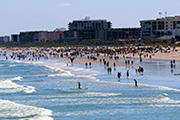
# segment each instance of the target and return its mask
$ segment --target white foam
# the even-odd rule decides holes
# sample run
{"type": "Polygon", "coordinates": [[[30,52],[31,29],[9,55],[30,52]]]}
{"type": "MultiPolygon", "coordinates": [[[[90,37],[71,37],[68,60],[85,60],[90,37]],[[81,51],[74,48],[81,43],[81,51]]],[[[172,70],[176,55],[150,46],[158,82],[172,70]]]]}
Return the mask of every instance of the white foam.
{"type": "Polygon", "coordinates": [[[123,94],[121,93],[108,93],[94,92],[88,92],[84,94],[95,96],[118,96],[123,94]]]}
{"type": "Polygon", "coordinates": [[[23,81],[20,79],[24,78],[19,76],[14,78],[4,80],[0,80],[0,93],[14,93],[23,91],[27,93],[30,93],[35,92],[35,88],[31,86],[27,86],[19,85],[13,82],[14,81],[18,80],[19,81],[23,81]]]}
{"type": "Polygon", "coordinates": [[[16,60],[12,60],[10,61],[16,62],[20,63],[19,62],[30,64],[39,65],[44,66],[50,69],[61,73],[53,74],[46,75],[49,77],[61,76],[66,77],[72,76],[77,77],[89,78],[90,79],[98,81],[97,80],[97,79],[91,75],[95,75],[93,76],[101,74],[100,72],[96,71],[94,71],[87,69],[72,67],[65,67],[66,64],[59,61],[53,60],[48,60],[36,61],[32,61],[16,60]],[[77,75],[71,73],[74,72],[78,72],[77,75]],[[68,70],[63,70],[65,69],[70,69],[68,70]],[[84,73],[83,74],[83,75],[80,74],[84,73]]]}
{"type": "Polygon", "coordinates": [[[154,89],[161,90],[167,90],[176,92],[180,92],[180,90],[178,89],[171,88],[163,86],[149,85],[144,84],[140,84],[141,86],[150,87],[154,89]]]}
{"type": "Polygon", "coordinates": [[[180,105],[178,104],[167,104],[163,105],[165,104],[159,104],[161,105],[157,104],[155,105],[149,105],[149,107],[180,107],[180,105]]]}
{"type": "Polygon", "coordinates": [[[0,109],[1,113],[0,111],[0,117],[3,118],[11,118],[9,119],[18,118],[22,118],[22,117],[24,118],[20,120],[28,120],[26,119],[35,120],[37,119],[42,120],[54,120],[48,116],[52,115],[52,111],[47,109],[41,108],[30,106],[18,104],[7,100],[0,100],[0,107],[1,105],[0,109]]]}
{"type": "Polygon", "coordinates": [[[62,76],[74,76],[72,74],[60,73],[58,74],[49,74],[48,77],[49,77],[62,76]]]}
{"type": "Polygon", "coordinates": [[[7,67],[16,67],[18,65],[10,65],[7,67]]]}
{"type": "Polygon", "coordinates": [[[8,80],[15,81],[22,81],[23,77],[19,76],[11,79],[8,80]]]}

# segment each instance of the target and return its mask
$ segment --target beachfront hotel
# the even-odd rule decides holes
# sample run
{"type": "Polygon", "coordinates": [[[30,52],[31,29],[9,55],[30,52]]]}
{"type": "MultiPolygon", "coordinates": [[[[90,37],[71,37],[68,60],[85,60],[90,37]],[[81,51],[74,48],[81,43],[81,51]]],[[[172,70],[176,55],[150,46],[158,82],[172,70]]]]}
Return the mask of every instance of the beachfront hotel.
{"type": "Polygon", "coordinates": [[[90,17],[86,17],[85,19],[81,20],[75,20],[71,22],[69,22],[68,26],[69,30],[64,32],[65,39],[67,39],[67,41],[72,41],[76,40],[80,41],[81,40],[96,39],[100,39],[105,41],[108,40],[121,39],[125,39],[140,38],[140,28],[111,28],[112,24],[110,21],[104,20],[90,20],[90,17]]]}
{"type": "Polygon", "coordinates": [[[172,17],[167,17],[159,18],[152,20],[144,20],[140,21],[141,29],[141,38],[157,38],[163,36],[176,36],[176,35],[180,36],[180,16],[176,16],[172,17]]]}
{"type": "Polygon", "coordinates": [[[65,39],[69,40],[67,41],[73,40],[71,41],[76,40],[81,40],[94,39],[98,39],[105,40],[105,42],[108,38],[108,32],[110,28],[111,30],[111,24],[113,24],[109,21],[100,19],[101,20],[90,20],[90,17],[85,17],[85,19],[79,20],[73,20],[73,21],[68,23],[68,28],[69,30],[65,32],[65,39]]]}

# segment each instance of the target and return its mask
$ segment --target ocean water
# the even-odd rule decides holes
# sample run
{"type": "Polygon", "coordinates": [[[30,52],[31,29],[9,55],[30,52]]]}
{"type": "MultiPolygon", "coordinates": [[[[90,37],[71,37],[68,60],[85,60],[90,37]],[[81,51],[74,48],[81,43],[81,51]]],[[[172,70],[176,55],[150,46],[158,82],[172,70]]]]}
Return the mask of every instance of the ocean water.
{"type": "MultiPolygon", "coordinates": [[[[47,60],[41,59],[40,61],[16,60],[5,60],[1,56],[0,65],[0,119],[27,120],[63,120],[61,119],[70,120],[82,119],[93,120],[120,120],[118,119],[127,120],[176,120],[180,119],[180,76],[174,76],[174,73],[180,73],[180,63],[176,62],[176,67],[171,71],[169,62],[155,61],[143,61],[143,63],[149,63],[143,67],[145,71],[143,75],[136,74],[135,70],[139,66],[121,67],[116,67],[116,70],[112,70],[112,74],[108,74],[103,65],[97,64],[92,66],[92,68],[85,68],[84,64],[75,64],[71,65],[69,62],[65,62],[54,60],[47,60]],[[77,88],[77,82],[80,82],[83,88],[89,88],[86,90],[72,90],[69,88],[77,88]],[[122,72],[122,78],[118,83],[117,72],[122,72]],[[130,70],[130,78],[126,79],[126,71],[130,70]],[[134,87],[134,79],[137,79],[138,83],[138,87],[134,87]],[[65,65],[69,63],[68,67],[65,65]]],[[[139,61],[135,59],[134,63],[138,63],[139,61]]]]}

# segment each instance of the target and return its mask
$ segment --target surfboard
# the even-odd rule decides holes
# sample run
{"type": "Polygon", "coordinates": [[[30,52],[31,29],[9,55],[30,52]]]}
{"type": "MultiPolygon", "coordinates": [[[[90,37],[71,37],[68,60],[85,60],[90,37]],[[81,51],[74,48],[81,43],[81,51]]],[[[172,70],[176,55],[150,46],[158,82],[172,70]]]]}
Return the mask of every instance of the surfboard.
{"type": "Polygon", "coordinates": [[[173,75],[180,75],[180,73],[176,74],[173,75]]]}
{"type": "Polygon", "coordinates": [[[87,90],[89,88],[69,88],[72,90],[87,90]]]}

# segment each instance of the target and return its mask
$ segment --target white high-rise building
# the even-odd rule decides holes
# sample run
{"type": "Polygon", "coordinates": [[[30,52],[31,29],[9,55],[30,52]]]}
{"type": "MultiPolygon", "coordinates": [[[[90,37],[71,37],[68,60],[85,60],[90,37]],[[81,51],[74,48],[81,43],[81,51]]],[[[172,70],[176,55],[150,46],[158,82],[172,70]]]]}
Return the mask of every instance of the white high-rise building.
{"type": "Polygon", "coordinates": [[[170,17],[158,18],[154,20],[144,20],[140,21],[141,29],[141,38],[155,38],[167,35],[180,35],[180,16],[173,16],[175,17],[170,17]]]}

